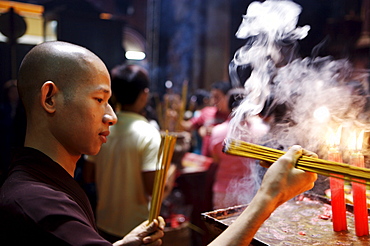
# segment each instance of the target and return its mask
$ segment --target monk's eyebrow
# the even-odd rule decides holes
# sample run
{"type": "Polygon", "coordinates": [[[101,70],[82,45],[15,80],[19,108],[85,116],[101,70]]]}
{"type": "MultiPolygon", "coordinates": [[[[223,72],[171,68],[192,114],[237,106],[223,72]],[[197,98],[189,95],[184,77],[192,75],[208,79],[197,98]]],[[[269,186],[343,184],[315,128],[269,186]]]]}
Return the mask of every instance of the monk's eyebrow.
{"type": "Polygon", "coordinates": [[[101,92],[105,93],[110,94],[110,90],[107,89],[103,87],[99,87],[97,90],[97,92],[101,92]]]}

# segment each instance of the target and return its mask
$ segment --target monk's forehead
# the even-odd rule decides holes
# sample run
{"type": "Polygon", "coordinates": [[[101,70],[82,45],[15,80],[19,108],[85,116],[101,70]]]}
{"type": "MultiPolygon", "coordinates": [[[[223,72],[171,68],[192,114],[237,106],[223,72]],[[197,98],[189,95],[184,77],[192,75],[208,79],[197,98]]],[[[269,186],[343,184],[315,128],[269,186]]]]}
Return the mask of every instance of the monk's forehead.
{"type": "Polygon", "coordinates": [[[82,47],[74,46],[56,45],[47,50],[44,54],[45,62],[48,62],[51,66],[56,65],[56,66],[60,64],[61,63],[65,63],[62,65],[67,66],[76,66],[76,64],[80,64],[83,66],[84,64],[92,62],[94,59],[98,59],[94,55],[86,50],[81,48],[82,47]]]}
{"type": "Polygon", "coordinates": [[[45,47],[40,47],[40,50],[36,52],[41,54],[35,56],[40,58],[39,68],[41,73],[45,73],[50,75],[54,74],[63,73],[59,76],[68,76],[69,73],[73,73],[75,74],[89,72],[93,66],[91,66],[95,63],[99,63],[100,59],[95,55],[91,52],[86,49],[79,46],[61,43],[62,44],[49,45],[45,45],[45,47]]]}
{"type": "Polygon", "coordinates": [[[20,88],[26,90],[34,88],[39,88],[45,81],[52,81],[58,85],[67,84],[75,80],[79,80],[89,74],[96,73],[96,69],[100,69],[102,61],[94,54],[85,48],[67,43],[61,42],[51,42],[49,43],[45,43],[35,47],[31,50],[22,63],[19,75],[20,88]]]}
{"type": "Polygon", "coordinates": [[[69,54],[82,54],[87,53],[87,50],[79,46],[71,45],[60,44],[56,44],[56,45],[51,46],[51,49],[53,49],[58,53],[63,53],[65,52],[69,54]]]}
{"type": "Polygon", "coordinates": [[[53,42],[46,42],[39,45],[34,48],[33,51],[43,53],[47,53],[66,54],[78,54],[91,53],[90,51],[83,47],[69,43],[57,41],[53,42]]]}

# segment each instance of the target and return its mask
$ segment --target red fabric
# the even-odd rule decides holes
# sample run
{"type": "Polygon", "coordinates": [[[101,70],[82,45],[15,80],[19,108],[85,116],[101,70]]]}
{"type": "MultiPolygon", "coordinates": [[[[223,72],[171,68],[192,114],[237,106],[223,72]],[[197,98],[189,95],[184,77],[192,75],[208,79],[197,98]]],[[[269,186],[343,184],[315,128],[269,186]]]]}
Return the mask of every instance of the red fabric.
{"type": "MultiPolygon", "coordinates": [[[[219,124],[227,120],[229,115],[230,114],[221,113],[218,111],[216,107],[213,107],[209,106],[211,107],[206,107],[202,109],[199,116],[191,119],[190,120],[192,123],[193,128],[198,129],[202,126],[214,126],[219,124]]],[[[207,135],[202,138],[202,147],[201,154],[205,156],[210,156],[209,149],[209,135],[207,135]]]]}

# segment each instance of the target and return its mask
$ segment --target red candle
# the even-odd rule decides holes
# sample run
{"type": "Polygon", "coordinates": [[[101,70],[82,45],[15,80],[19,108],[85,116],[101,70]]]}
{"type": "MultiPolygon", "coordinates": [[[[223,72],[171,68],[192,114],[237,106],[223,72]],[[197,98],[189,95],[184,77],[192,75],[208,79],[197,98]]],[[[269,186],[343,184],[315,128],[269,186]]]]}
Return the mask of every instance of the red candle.
{"type": "MultiPolygon", "coordinates": [[[[332,210],[332,214],[333,230],[337,232],[342,231],[347,231],[346,211],[346,207],[344,189],[344,179],[335,178],[331,177],[330,180],[331,202],[332,210]]],[[[340,152],[336,149],[330,149],[328,156],[328,160],[338,162],[342,162],[342,158],[340,152]]]]}
{"type": "MultiPolygon", "coordinates": [[[[356,235],[359,236],[364,236],[369,235],[368,216],[368,211],[366,197],[366,185],[357,183],[352,181],[352,186],[354,210],[354,215],[356,235]]],[[[350,160],[350,164],[356,166],[360,167],[364,167],[364,156],[360,152],[356,152],[351,155],[350,160]]]]}

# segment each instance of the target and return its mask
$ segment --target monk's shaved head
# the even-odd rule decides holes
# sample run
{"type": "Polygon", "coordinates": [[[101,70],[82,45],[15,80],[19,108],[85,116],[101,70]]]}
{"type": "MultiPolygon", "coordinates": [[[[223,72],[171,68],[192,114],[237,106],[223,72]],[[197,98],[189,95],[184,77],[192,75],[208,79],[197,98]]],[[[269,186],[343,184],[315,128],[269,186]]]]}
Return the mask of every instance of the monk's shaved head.
{"type": "Polygon", "coordinates": [[[45,42],[34,47],[24,58],[20,67],[18,79],[18,90],[27,112],[38,97],[42,85],[47,81],[51,81],[57,85],[58,89],[62,91],[68,101],[68,97],[73,97],[75,89],[80,85],[82,85],[90,70],[90,65],[92,61],[100,60],[97,56],[88,50],[82,47],[68,43],[59,41],[55,41],[51,42],[45,42]]]}

